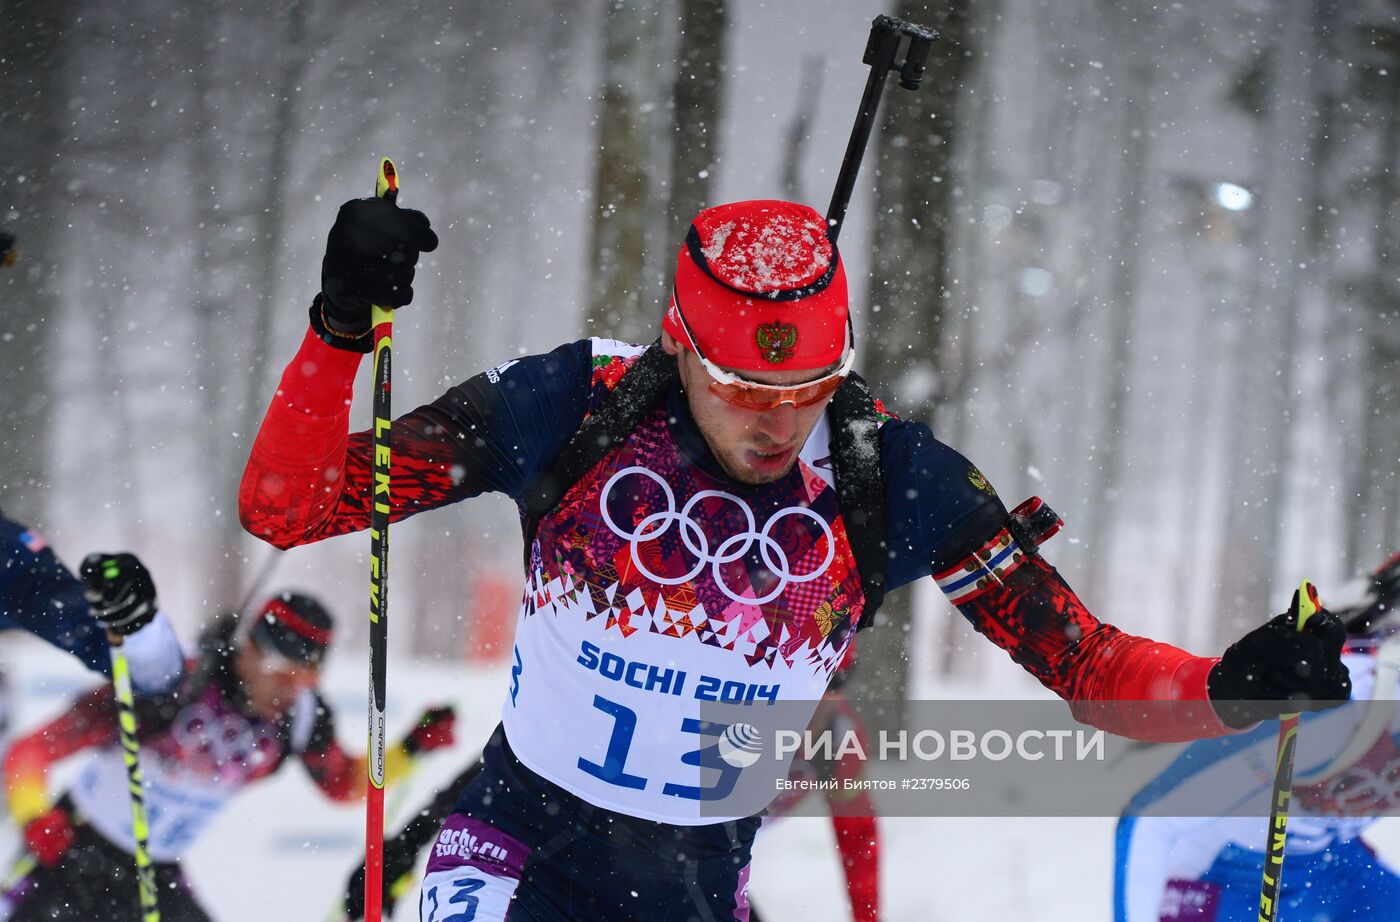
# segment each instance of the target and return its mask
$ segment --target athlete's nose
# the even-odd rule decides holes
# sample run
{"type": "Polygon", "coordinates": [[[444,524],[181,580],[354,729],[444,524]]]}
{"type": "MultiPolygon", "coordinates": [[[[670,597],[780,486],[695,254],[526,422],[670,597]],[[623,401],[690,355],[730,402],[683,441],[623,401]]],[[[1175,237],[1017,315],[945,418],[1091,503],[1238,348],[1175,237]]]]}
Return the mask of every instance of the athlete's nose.
{"type": "Polygon", "coordinates": [[[796,435],[797,425],[797,410],[793,405],[784,403],[773,409],[759,412],[755,427],[758,433],[776,446],[785,446],[790,444],[796,435]]]}

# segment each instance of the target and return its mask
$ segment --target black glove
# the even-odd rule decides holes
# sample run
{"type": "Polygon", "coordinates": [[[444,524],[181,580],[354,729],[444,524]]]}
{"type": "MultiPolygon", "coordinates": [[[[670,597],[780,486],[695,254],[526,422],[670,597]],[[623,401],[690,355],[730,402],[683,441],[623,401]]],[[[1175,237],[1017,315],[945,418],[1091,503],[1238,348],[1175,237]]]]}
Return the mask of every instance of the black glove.
{"type": "Polygon", "coordinates": [[[151,622],[157,611],[156,590],[150,573],[137,557],[129,553],[106,554],[94,553],[87,556],[81,564],[80,574],[84,589],[84,596],[90,607],[92,614],[109,632],[124,636],[132,634],[151,622]]]}
{"type": "Polygon", "coordinates": [[[312,306],[312,326],[329,344],[354,351],[369,351],[370,306],[401,307],[413,299],[412,283],[419,254],[437,249],[439,239],[431,229],[429,219],[420,211],[399,208],[391,198],[373,197],[349,201],[343,204],[329,233],[323,262],[321,295],[312,306]]]}
{"type": "Polygon", "coordinates": [[[1295,630],[1300,595],[1295,592],[1289,611],[1256,628],[1227,649],[1207,677],[1208,694],[1223,723],[1237,729],[1290,712],[1324,710],[1350,699],[1351,689],[1349,674],[1340,657],[1347,633],[1340,618],[1323,608],[1308,619],[1304,631],[1295,630]]]}
{"type": "MultiPolygon", "coordinates": [[[[382,881],[383,891],[382,896],[383,918],[391,918],[397,901],[413,884],[411,877],[422,844],[402,834],[385,841],[383,854],[384,864],[382,881]]],[[[345,918],[353,920],[363,919],[365,910],[365,884],[367,871],[363,862],[348,880],[345,898],[345,918]]],[[[432,833],[436,832],[437,824],[432,824],[432,833]]]]}

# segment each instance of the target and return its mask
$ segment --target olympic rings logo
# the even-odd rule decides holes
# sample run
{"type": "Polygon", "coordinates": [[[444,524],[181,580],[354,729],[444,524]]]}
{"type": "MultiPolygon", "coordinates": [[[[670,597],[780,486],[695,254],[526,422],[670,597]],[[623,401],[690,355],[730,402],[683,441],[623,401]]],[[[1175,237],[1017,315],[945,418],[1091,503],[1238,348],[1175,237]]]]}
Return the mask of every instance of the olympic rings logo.
{"type": "Polygon", "coordinates": [[[230,771],[240,775],[259,769],[271,756],[269,746],[275,749],[277,742],[275,733],[264,724],[253,725],[247,720],[235,714],[220,714],[204,702],[199,702],[182,712],[171,727],[171,735],[186,757],[202,757],[212,763],[204,767],[220,770],[224,775],[230,771]]]}
{"type": "Polygon", "coordinates": [[[709,564],[714,582],[729,599],[743,604],[760,605],[773,601],[791,585],[815,580],[827,571],[835,556],[835,537],[829,525],[820,515],[805,507],[787,507],[775,513],[758,530],[752,509],[739,497],[717,490],[702,490],[693,495],[678,512],[673,489],[659,474],[640,466],[630,466],[617,471],[606,483],[600,495],[600,510],[604,521],[614,534],[629,541],[632,562],[643,575],[659,585],[674,586],[694,580],[709,564]],[[666,510],[649,514],[638,523],[635,531],[625,530],[614,521],[609,509],[609,500],[615,485],[628,475],[639,475],[654,481],[666,498],[666,510]],[[816,523],[828,543],[825,558],[810,573],[796,574],[782,546],[772,535],[777,524],[787,516],[804,516],[816,523]],[[674,522],[684,545],[698,560],[690,571],[678,577],[669,577],[649,572],[638,551],[643,543],[661,538],[674,522]],[[724,582],[722,565],[741,559],[748,554],[756,542],[765,567],[778,577],[777,585],[764,596],[753,598],[739,595],[724,582]],[[710,497],[733,503],[744,516],[746,530],[726,538],[712,551],[709,537],[691,515],[697,505],[710,497]]]}
{"type": "Polygon", "coordinates": [[[1323,798],[1332,805],[1334,809],[1344,815],[1366,814],[1379,810],[1392,810],[1400,805],[1400,767],[1393,761],[1377,770],[1365,765],[1355,765],[1338,777],[1327,783],[1322,793],[1323,798]]]}

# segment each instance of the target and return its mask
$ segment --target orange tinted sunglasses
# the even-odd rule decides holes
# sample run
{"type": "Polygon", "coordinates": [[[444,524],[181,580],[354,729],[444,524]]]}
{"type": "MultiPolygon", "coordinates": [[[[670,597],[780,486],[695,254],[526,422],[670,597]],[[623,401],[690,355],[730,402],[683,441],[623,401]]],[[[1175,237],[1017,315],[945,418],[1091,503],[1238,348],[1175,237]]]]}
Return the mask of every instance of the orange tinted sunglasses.
{"type": "Polygon", "coordinates": [[[685,320],[674,287],[672,298],[676,308],[678,318],[692,349],[711,379],[708,385],[710,392],[733,406],[752,411],[765,411],[775,409],[785,403],[790,404],[799,409],[814,405],[830,397],[839,387],[849,373],[853,364],[854,354],[848,318],[847,343],[842,361],[834,371],[820,378],[797,385],[772,385],[748,380],[725,370],[711,362],[700,349],[685,320]]]}

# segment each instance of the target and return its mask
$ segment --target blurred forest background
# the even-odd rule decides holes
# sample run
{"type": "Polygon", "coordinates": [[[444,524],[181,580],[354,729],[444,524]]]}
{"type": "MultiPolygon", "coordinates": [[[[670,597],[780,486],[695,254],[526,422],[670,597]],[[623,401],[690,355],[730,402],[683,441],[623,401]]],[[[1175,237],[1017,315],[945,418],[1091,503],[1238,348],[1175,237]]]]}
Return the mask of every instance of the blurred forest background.
{"type": "MultiPolygon", "coordinates": [[[[1400,294],[1396,168],[1400,166],[1400,1],[1236,0],[1186,4],[1112,0],[961,0],[859,4],[848,0],[514,0],[445,3],[294,0],[276,4],[0,0],[0,225],[19,236],[20,262],[0,274],[0,507],[42,529],[70,563],[92,549],[134,548],[152,564],[166,609],[190,628],[268,579],[325,594],[363,642],[368,538],[355,535],[277,556],[242,533],[236,518],[236,483],[273,386],[304,331],[326,232],[341,201],[370,193],[378,156],[397,159],[405,204],[428,211],[444,243],[420,268],[417,299],[396,324],[395,405],[403,411],[488,366],[588,334],[650,341],[687,220],[707,203],[788,196],[825,210],[868,70],[860,62],[871,18],[884,11],[940,30],[922,91],[890,87],[841,242],[851,281],[863,371],[899,415],[921,419],[980,466],[1010,506],[1038,493],[1068,522],[1046,552],[1101,618],[1206,653],[1280,609],[1302,575],[1333,587],[1400,547],[1400,294]]],[[[518,527],[511,504],[495,498],[432,512],[394,530],[391,647],[418,656],[490,659],[507,650],[519,589],[518,527]]],[[[889,692],[912,676],[969,678],[1023,691],[1027,680],[924,585],[886,604],[887,629],[866,640],[867,681],[889,692]]]]}

